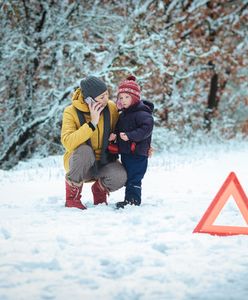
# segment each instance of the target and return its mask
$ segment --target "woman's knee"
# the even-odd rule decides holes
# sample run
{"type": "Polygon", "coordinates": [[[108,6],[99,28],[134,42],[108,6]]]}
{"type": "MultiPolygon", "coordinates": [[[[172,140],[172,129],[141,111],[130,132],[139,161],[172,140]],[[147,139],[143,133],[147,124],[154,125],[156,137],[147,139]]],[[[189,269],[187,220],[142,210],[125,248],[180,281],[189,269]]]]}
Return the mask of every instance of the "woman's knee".
{"type": "MultiPolygon", "coordinates": [[[[90,146],[86,145],[80,145],[72,154],[69,160],[69,174],[72,180],[73,180],[73,178],[80,178],[80,180],[82,180],[89,176],[89,173],[91,169],[95,162],[95,156],[93,150],[90,146]]],[[[73,181],[78,181],[74,179],[75,180],[73,181]]]]}
{"type": "Polygon", "coordinates": [[[124,186],[127,180],[127,174],[125,169],[121,163],[117,161],[118,162],[111,163],[105,166],[101,171],[99,175],[100,175],[101,181],[106,188],[111,192],[119,189],[124,186]]]}

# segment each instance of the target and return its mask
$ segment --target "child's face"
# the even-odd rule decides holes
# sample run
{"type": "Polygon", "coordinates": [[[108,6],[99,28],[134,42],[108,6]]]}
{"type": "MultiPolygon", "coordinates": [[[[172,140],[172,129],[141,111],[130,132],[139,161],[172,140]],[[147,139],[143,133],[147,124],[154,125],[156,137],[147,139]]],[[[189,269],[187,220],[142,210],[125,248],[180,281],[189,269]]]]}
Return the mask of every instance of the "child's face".
{"type": "Polygon", "coordinates": [[[129,94],[125,93],[120,93],[118,99],[120,101],[123,108],[128,108],[132,103],[132,98],[129,94]]]}

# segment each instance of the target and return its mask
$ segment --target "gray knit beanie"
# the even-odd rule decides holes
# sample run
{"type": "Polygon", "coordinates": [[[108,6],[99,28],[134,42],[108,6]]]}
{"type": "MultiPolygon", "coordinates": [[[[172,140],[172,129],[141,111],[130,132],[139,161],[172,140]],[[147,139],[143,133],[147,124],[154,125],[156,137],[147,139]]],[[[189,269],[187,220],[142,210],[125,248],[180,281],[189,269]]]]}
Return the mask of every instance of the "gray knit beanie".
{"type": "Polygon", "coordinates": [[[101,80],[94,76],[90,76],[86,78],[82,80],[81,79],[80,85],[81,91],[83,94],[84,98],[90,97],[95,98],[103,93],[107,90],[107,87],[105,83],[101,80]]]}

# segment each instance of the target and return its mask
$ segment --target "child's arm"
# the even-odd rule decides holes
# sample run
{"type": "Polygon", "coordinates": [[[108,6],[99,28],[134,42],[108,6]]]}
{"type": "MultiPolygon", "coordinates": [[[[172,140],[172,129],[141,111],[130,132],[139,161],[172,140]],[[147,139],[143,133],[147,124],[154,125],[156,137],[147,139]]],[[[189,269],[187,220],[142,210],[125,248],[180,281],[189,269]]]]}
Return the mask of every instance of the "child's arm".
{"type": "Polygon", "coordinates": [[[128,139],[135,142],[139,142],[149,137],[152,133],[154,122],[154,120],[151,114],[146,112],[141,112],[139,117],[137,121],[137,125],[136,129],[133,130],[125,133],[127,135],[128,139]]]}

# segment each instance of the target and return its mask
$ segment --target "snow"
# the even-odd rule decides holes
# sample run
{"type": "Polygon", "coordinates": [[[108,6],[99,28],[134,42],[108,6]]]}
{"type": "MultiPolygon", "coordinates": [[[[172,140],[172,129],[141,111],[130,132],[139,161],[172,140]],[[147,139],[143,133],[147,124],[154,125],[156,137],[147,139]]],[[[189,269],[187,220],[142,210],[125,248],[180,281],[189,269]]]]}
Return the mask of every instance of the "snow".
{"type": "MultiPolygon", "coordinates": [[[[141,207],[132,207],[122,210],[114,210],[114,203],[123,199],[124,189],[112,193],[109,199],[109,205],[92,206],[91,184],[85,184],[83,192],[83,202],[89,207],[86,211],[64,208],[64,174],[61,155],[43,159],[39,158],[19,163],[17,167],[9,171],[0,171],[0,300],[59,299],[156,299],[239,300],[247,299],[248,293],[247,277],[248,273],[248,237],[244,235],[222,237],[205,234],[191,234],[227,177],[231,171],[235,172],[244,190],[248,195],[248,162],[247,155],[248,147],[245,141],[231,141],[225,144],[217,145],[210,144],[203,146],[183,148],[175,153],[171,152],[155,153],[149,162],[149,168],[143,183],[143,203],[141,207]]],[[[215,224],[246,226],[231,196],[215,224]]]]}

